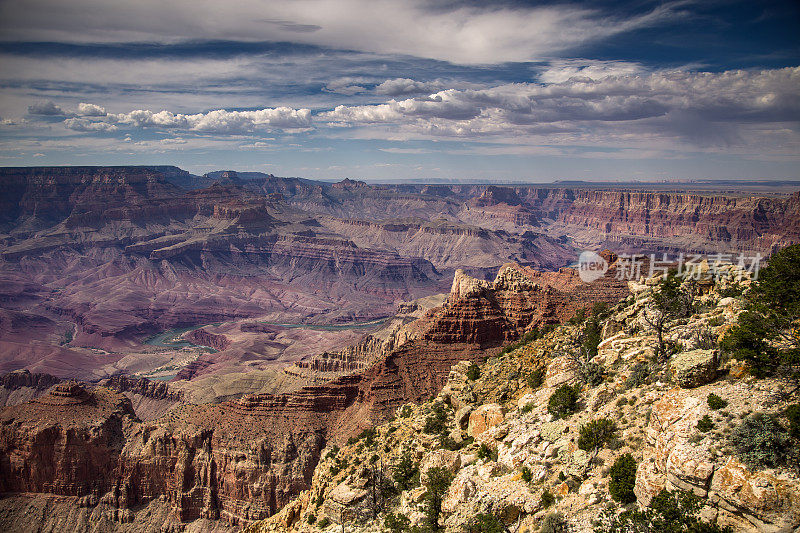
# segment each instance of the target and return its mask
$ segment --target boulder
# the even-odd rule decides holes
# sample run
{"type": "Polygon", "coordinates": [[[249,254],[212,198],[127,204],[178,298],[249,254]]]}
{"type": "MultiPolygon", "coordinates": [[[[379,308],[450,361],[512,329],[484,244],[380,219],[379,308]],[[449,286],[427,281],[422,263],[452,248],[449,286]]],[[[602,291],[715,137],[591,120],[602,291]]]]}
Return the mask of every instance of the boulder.
{"type": "Polygon", "coordinates": [[[455,416],[455,421],[458,426],[462,429],[467,429],[470,417],[473,410],[473,406],[469,405],[465,405],[456,411],[455,416]]]}
{"type": "Polygon", "coordinates": [[[444,449],[438,449],[426,454],[421,463],[419,468],[422,480],[424,480],[428,471],[432,468],[443,468],[454,473],[461,467],[461,456],[458,452],[444,449]]]}
{"type": "Polygon", "coordinates": [[[472,412],[469,416],[467,432],[468,436],[476,437],[491,428],[498,425],[504,421],[504,416],[500,404],[486,404],[479,407],[472,412]]]}
{"type": "Polygon", "coordinates": [[[652,500],[665,486],[665,476],[658,471],[654,456],[649,456],[638,465],[634,489],[634,493],[640,506],[645,507],[649,506],[652,500]]]}
{"type": "Polygon", "coordinates": [[[677,383],[684,388],[693,388],[710,382],[715,378],[718,366],[718,352],[715,350],[695,349],[690,351],[680,353],[673,356],[670,362],[670,369],[677,383]]]}
{"type": "Polygon", "coordinates": [[[545,380],[546,387],[557,387],[561,385],[575,380],[577,376],[578,366],[578,362],[573,358],[565,356],[559,356],[553,358],[547,368],[545,380]]]}
{"type": "Polygon", "coordinates": [[[729,458],[726,464],[717,470],[712,479],[710,488],[709,499],[723,510],[736,516],[745,518],[755,530],[765,533],[790,532],[800,527],[800,481],[796,477],[778,476],[768,471],[751,471],[744,465],[734,458],[729,458]]]}

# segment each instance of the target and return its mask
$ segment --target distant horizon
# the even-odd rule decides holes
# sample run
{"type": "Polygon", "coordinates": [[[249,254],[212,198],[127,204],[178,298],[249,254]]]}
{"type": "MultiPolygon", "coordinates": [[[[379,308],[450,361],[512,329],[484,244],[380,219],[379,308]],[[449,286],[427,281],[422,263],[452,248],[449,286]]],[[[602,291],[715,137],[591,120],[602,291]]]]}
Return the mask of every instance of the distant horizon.
{"type": "MultiPolygon", "coordinates": [[[[191,171],[178,165],[162,164],[137,164],[133,165],[28,165],[0,166],[0,170],[20,169],[75,168],[146,168],[150,169],[167,168],[174,168],[187,173],[192,176],[218,179],[212,174],[220,174],[234,171],[241,180],[258,179],[247,175],[256,174],[266,176],[270,175],[280,179],[297,179],[329,183],[337,183],[351,181],[377,185],[383,184],[392,185],[398,184],[421,185],[427,184],[456,185],[512,185],[516,186],[539,185],[580,186],[584,185],[616,187],[623,186],[693,185],[710,187],[732,185],[759,187],[770,189],[797,187],[800,192],[800,179],[760,178],[678,178],[604,179],[584,179],[560,178],[548,181],[485,179],[430,178],[384,179],[364,179],[345,177],[311,178],[299,175],[291,175],[283,176],[257,171],[238,170],[230,168],[221,168],[200,174],[191,171]]],[[[790,190],[786,193],[794,192],[790,190]]]]}

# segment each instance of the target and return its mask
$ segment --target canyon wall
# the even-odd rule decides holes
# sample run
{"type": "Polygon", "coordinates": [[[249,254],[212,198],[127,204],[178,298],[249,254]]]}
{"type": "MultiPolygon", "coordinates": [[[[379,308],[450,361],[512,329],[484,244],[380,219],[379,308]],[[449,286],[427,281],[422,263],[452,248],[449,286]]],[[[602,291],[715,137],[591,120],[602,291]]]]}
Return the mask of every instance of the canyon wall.
{"type": "MultiPolygon", "coordinates": [[[[177,524],[207,518],[237,525],[268,517],[309,486],[320,453],[329,443],[342,442],[360,430],[386,419],[404,402],[425,399],[443,387],[452,366],[461,360],[481,360],[534,324],[555,321],[594,301],[615,301],[628,292],[624,283],[611,280],[598,283],[592,292],[578,296],[580,286],[573,271],[541,273],[510,264],[502,269],[494,282],[482,282],[459,273],[446,304],[429,310],[413,324],[421,334],[394,347],[358,373],[340,377],[322,385],[305,387],[290,394],[249,396],[218,404],[178,405],[159,418],[145,423],[138,418],[128,397],[105,387],[89,389],[75,383],[61,383],[34,401],[4,409],[0,414],[0,492],[57,494],[81,499],[86,508],[101,508],[120,523],[147,520],[136,512],[158,499],[170,505],[177,524]]],[[[165,390],[116,377],[105,384],[119,389],[172,399],[165,390]]]]}

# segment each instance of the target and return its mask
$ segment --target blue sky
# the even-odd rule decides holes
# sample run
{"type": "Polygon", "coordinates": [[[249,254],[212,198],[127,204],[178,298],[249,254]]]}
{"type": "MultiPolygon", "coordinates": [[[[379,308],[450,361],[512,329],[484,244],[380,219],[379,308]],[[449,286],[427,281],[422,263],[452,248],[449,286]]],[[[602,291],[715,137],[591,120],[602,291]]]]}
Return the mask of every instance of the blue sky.
{"type": "Polygon", "coordinates": [[[249,0],[234,3],[194,0],[111,2],[105,0],[0,0],[0,165],[109,164],[174,164],[197,173],[229,168],[322,179],[550,181],[560,179],[800,178],[800,5],[796,2],[683,1],[583,2],[475,2],[404,0],[299,0],[292,2],[249,0]]]}

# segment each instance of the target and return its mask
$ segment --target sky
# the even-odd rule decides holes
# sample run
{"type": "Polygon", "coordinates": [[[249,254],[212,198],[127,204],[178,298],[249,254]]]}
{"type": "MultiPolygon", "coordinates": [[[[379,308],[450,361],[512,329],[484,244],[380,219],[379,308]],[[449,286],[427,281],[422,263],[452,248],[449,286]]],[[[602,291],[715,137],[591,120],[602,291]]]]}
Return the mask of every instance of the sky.
{"type": "Polygon", "coordinates": [[[547,182],[556,180],[797,179],[800,173],[800,1],[711,0],[562,2],[421,0],[243,0],[236,2],[204,0],[67,0],[0,0],[0,166],[172,164],[198,174],[224,169],[323,179],[547,182]]]}

